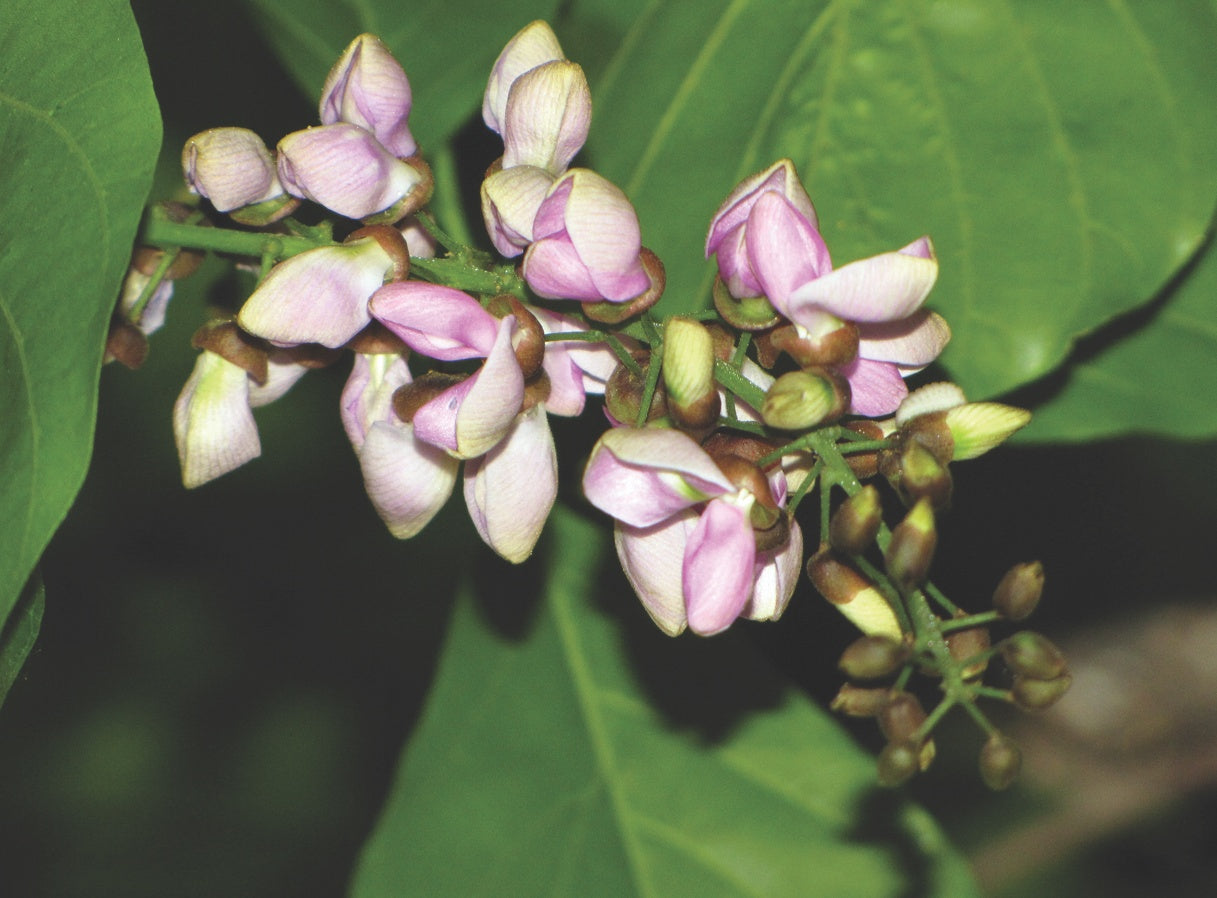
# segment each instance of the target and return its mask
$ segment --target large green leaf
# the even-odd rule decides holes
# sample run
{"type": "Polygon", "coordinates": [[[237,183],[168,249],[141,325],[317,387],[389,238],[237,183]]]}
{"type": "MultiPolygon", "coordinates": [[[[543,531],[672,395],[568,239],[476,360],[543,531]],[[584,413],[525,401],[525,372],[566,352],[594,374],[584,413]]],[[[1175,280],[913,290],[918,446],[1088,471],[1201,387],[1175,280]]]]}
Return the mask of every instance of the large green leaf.
{"type": "MultiPolygon", "coordinates": [[[[1149,299],[1198,246],[1217,197],[1217,18],[1209,0],[1114,0],[1108,3],[1060,3],[1055,0],[909,0],[897,4],[833,0],[717,0],[696,4],[657,2],[647,4],[626,32],[613,35],[620,47],[592,88],[596,107],[589,150],[594,165],[625,188],[639,210],[645,240],[668,265],[669,312],[705,304],[712,269],[701,258],[708,218],[738,179],[785,155],[795,160],[821,215],[823,229],[837,264],[900,246],[923,233],[932,234],[942,261],[941,279],[930,302],[947,316],[955,332],[943,362],[976,398],[1001,392],[1044,374],[1062,361],[1076,336],[1149,299]]],[[[595,19],[612,26],[594,1],[595,19]]]]}
{"type": "Polygon", "coordinates": [[[1210,244],[1194,266],[1153,305],[1113,324],[1110,333],[1096,335],[1096,346],[1082,346],[1082,357],[1068,366],[1046,386],[1053,392],[1047,401],[1037,405],[1031,425],[1019,436],[1021,440],[1042,442],[1088,440],[1123,433],[1152,433],[1183,437],[1211,437],[1217,434],[1217,405],[1210,400],[1217,392],[1217,250],[1210,244]]]}
{"type": "Polygon", "coordinates": [[[9,691],[15,682],[26,659],[33,648],[39,632],[45,605],[45,589],[40,573],[36,570],[23,590],[13,612],[0,630],[0,705],[2,705],[9,691]]]}
{"type": "Polygon", "coordinates": [[[6,0],[0,43],[0,425],[0,627],[8,617],[43,548],[66,513],[83,480],[92,445],[98,375],[107,324],[128,259],[159,144],[159,119],[141,43],[128,4],[119,0],[89,3],[87,14],[72,0],[6,0]]]}
{"type": "Polygon", "coordinates": [[[406,69],[415,99],[410,120],[411,129],[424,152],[433,151],[466,121],[480,105],[490,67],[507,40],[532,19],[551,17],[558,4],[555,0],[412,0],[408,4],[395,0],[246,0],[262,21],[265,34],[308,97],[318,97],[326,75],[349,42],[360,33],[372,32],[382,39],[406,69]]]}
{"type": "MultiPolygon", "coordinates": [[[[975,895],[965,868],[924,812],[875,787],[874,765],[823,712],[785,687],[738,636],[670,641],[651,627],[620,575],[602,570],[608,535],[569,513],[559,511],[551,522],[550,575],[529,631],[521,637],[495,631],[467,594],[457,607],[441,667],[424,718],[405,754],[387,806],[361,859],[352,891],[355,896],[603,895],[608,896],[798,896],[975,895]]],[[[495,582],[477,596],[490,616],[521,613],[520,599],[495,582]]]]}

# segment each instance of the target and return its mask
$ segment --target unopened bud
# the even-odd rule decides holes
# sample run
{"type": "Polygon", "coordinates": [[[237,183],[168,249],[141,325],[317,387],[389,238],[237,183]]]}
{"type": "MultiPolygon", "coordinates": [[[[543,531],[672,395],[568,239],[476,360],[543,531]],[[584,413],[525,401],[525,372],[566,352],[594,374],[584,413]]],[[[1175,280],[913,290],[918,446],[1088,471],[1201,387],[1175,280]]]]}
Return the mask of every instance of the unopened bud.
{"type": "Polygon", "coordinates": [[[1007,665],[1017,675],[1042,680],[1050,680],[1065,674],[1067,670],[1067,662],[1060,650],[1046,638],[1039,634],[1031,631],[1022,631],[1012,635],[999,644],[999,649],[1007,665]]]}
{"type": "Polygon", "coordinates": [[[1015,743],[1003,734],[994,732],[988,739],[979,754],[979,769],[984,782],[991,790],[1000,791],[1006,789],[1016,780],[1020,772],[1022,759],[1021,752],[1015,743]]]}
{"type": "Polygon", "coordinates": [[[878,714],[877,719],[881,732],[891,742],[911,741],[926,719],[926,713],[917,697],[908,692],[898,691],[891,694],[888,701],[878,714]]]}
{"type": "Polygon", "coordinates": [[[928,498],[922,497],[913,507],[902,522],[895,527],[885,557],[887,571],[897,585],[905,591],[915,588],[925,581],[937,545],[937,535],[932,504],[928,498]]]}
{"type": "MultiPolygon", "coordinates": [[[[990,634],[986,627],[975,627],[953,632],[946,636],[947,646],[953,659],[959,662],[964,662],[983,654],[990,648],[990,634]]],[[[966,666],[961,672],[964,679],[972,679],[982,674],[988,666],[988,656],[966,666]]]]}
{"type": "Polygon", "coordinates": [[[946,423],[952,435],[954,445],[953,460],[964,460],[976,457],[999,445],[1030,421],[1031,413],[1024,409],[992,402],[967,403],[950,409],[945,414],[946,423]]]}
{"type": "Polygon", "coordinates": [[[706,326],[693,319],[676,317],[669,320],[664,329],[663,356],[663,376],[667,390],[669,415],[678,426],[691,430],[703,430],[713,425],[718,419],[720,402],[714,378],[715,350],[713,336],[706,326]]]}
{"type": "MultiPolygon", "coordinates": [[[[640,372],[636,373],[623,364],[619,364],[607,382],[605,389],[605,401],[608,412],[617,421],[631,426],[636,423],[646,385],[649,356],[645,353],[636,353],[634,357],[639,364],[640,372]]],[[[661,383],[655,390],[647,414],[646,421],[654,421],[667,415],[666,393],[661,383]]]]}
{"type": "Polygon", "coordinates": [[[1067,673],[1051,679],[1039,679],[1027,676],[1016,676],[1010,691],[1016,705],[1025,710],[1040,710],[1045,709],[1056,703],[1068,690],[1072,682],[1072,676],[1067,673]]]}
{"type": "Polygon", "coordinates": [[[1016,564],[1006,573],[996,589],[993,598],[994,608],[1004,617],[1010,620],[1024,620],[1034,611],[1040,600],[1044,584],[1044,573],[1042,564],[1038,561],[1016,564]]]}
{"type": "Polygon", "coordinates": [[[760,412],[765,423],[778,429],[796,431],[809,429],[819,424],[834,420],[848,408],[850,400],[848,384],[838,376],[819,369],[789,372],[778,378],[768,390],[760,412]]]}
{"type": "Polygon", "coordinates": [[[864,688],[845,683],[830,704],[830,710],[854,717],[874,717],[889,702],[891,693],[887,688],[864,688]]]}
{"type": "Polygon", "coordinates": [[[936,510],[943,510],[950,506],[953,484],[948,466],[916,439],[906,439],[900,449],[892,453],[882,453],[880,461],[881,469],[907,505],[911,505],[923,497],[929,499],[936,510]]]}
{"type": "Polygon", "coordinates": [[[863,554],[874,540],[882,522],[882,511],[879,494],[875,487],[868,485],[842,503],[830,519],[829,538],[834,549],[850,554],[863,554]]]}
{"type": "Polygon", "coordinates": [[[887,744],[879,755],[877,761],[878,780],[881,785],[888,787],[897,787],[906,782],[921,769],[919,745],[901,742],[887,744]]]}
{"type": "Polygon", "coordinates": [[[872,584],[853,568],[836,557],[830,549],[823,548],[809,559],[806,569],[809,577],[819,592],[864,634],[874,636],[886,636],[895,641],[903,640],[903,632],[892,608],[886,599],[872,584]]]}
{"type": "Polygon", "coordinates": [[[906,643],[895,641],[885,636],[864,636],[850,644],[843,653],[838,663],[838,668],[852,678],[865,680],[882,678],[894,673],[901,668],[911,655],[910,647],[906,643]]]}

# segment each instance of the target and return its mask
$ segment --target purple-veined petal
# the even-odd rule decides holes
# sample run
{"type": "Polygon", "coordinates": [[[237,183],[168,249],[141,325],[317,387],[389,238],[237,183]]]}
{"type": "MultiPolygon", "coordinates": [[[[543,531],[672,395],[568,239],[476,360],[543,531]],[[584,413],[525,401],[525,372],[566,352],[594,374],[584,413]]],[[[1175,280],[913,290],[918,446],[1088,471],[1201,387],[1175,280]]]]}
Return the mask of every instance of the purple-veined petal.
{"type": "Polygon", "coordinates": [[[689,534],[697,524],[699,516],[695,510],[687,509],[649,527],[633,527],[619,522],[614,529],[614,543],[626,577],[649,615],[659,628],[671,636],[679,635],[687,626],[683,585],[683,559],[689,534]]]}
{"type": "Polygon", "coordinates": [[[503,558],[513,563],[520,563],[530,556],[542,531],[557,494],[557,458],[544,404],[538,404],[518,416],[504,438],[484,455],[467,462],[464,473],[464,494],[471,519],[484,542],[503,558]]]}
{"type": "Polygon", "coordinates": [[[904,319],[921,307],[936,281],[939,266],[925,237],[901,250],[886,253],[849,263],[799,286],[790,297],[791,318],[796,321],[798,310],[806,306],[815,306],[847,320],[858,322],[883,322],[904,319]],[[931,253],[928,257],[920,255],[921,251],[931,253]]]}
{"type": "Polygon", "coordinates": [[[249,378],[246,371],[216,354],[204,351],[199,356],[192,372],[173,408],[173,427],[184,487],[194,488],[237,468],[260,455],[260,442],[255,422],[249,406],[249,378]]]}
{"type": "Polygon", "coordinates": [[[417,435],[425,441],[444,448],[458,458],[469,459],[484,454],[500,441],[511,426],[522,405],[524,393],[523,377],[512,346],[512,339],[516,330],[514,316],[508,316],[500,322],[496,341],[481,370],[424,405],[416,412],[413,422],[417,435]]]}
{"type": "Polygon", "coordinates": [[[354,219],[366,218],[388,210],[407,196],[424,178],[419,171],[387,150],[370,132],[354,124],[340,123],[310,128],[287,135],[278,144],[279,159],[278,172],[283,186],[291,195],[311,200],[340,215],[354,219]]]}
{"type": "Polygon", "coordinates": [[[777,192],[792,203],[797,212],[818,230],[818,222],[812,202],[799,181],[792,162],[788,159],[781,159],[765,170],[747,178],[735,187],[713,217],[706,240],[705,253],[706,258],[718,251],[727,235],[745,223],[758,197],[765,192],[777,192]]]}
{"type": "Polygon", "coordinates": [[[572,188],[564,207],[564,227],[582,262],[587,268],[602,297],[611,301],[623,301],[637,296],[649,287],[650,280],[643,270],[640,259],[641,235],[637,214],[625,194],[614,184],[589,169],[573,169],[564,176],[570,179],[572,188]]]}
{"type": "Polygon", "coordinates": [[[891,362],[903,366],[925,366],[936,359],[949,341],[952,332],[944,318],[924,308],[901,320],[860,325],[859,356],[869,360],[891,362]]]}
{"type": "Polygon", "coordinates": [[[683,562],[683,587],[689,628],[701,635],[711,635],[722,631],[737,619],[751,595],[756,555],[755,539],[746,508],[724,499],[715,499],[708,502],[688,540],[683,562]]]}
{"type": "Polygon", "coordinates": [[[395,537],[405,539],[417,534],[439,511],[452,493],[460,463],[437,448],[417,439],[408,424],[382,422],[373,423],[367,433],[359,457],[367,492],[378,514],[395,537]]]}
{"type": "Polygon", "coordinates": [[[857,358],[838,370],[849,381],[852,395],[851,406],[852,413],[869,417],[877,417],[890,414],[896,410],[908,393],[900,368],[891,363],[857,358]]]}
{"type": "Polygon", "coordinates": [[[826,245],[817,230],[785,197],[771,191],[761,195],[754,205],[746,226],[746,248],[753,272],[771,303],[786,316],[797,321],[791,305],[791,297],[799,287],[819,278],[831,269],[831,260],[826,245]]]}
{"type": "Polygon", "coordinates": [[[704,450],[683,432],[672,430],[620,427],[606,432],[594,447],[583,478],[584,494],[594,506],[633,527],[648,527],[708,498],[736,491],[734,487],[704,450]]]}
{"type": "Polygon", "coordinates": [[[483,181],[480,192],[483,216],[487,231],[496,250],[508,258],[516,257],[533,241],[535,218],[555,179],[549,172],[530,165],[519,165],[494,172],[483,181]]]}
{"type": "Polygon", "coordinates": [[[347,244],[310,250],[279,263],[253,292],[240,311],[237,321],[246,331],[281,345],[319,343],[331,348],[342,346],[370,323],[368,300],[392,269],[394,263],[374,239],[368,238],[347,244]]]}
{"type": "Polygon", "coordinates": [[[500,322],[480,305],[476,299],[455,288],[418,281],[399,281],[385,285],[374,292],[368,305],[371,316],[382,323],[412,349],[433,359],[449,361],[486,357],[494,346],[500,322]]]}
{"type": "Polygon", "coordinates": [[[802,574],[803,556],[803,537],[798,523],[792,519],[790,523],[790,536],[786,545],[780,549],[759,554],[756,561],[756,568],[752,595],[740,615],[753,620],[777,620],[784,612],[802,574]]]}
{"type": "Polygon", "coordinates": [[[383,43],[370,33],[355,38],[329,73],[324,85],[319,105],[320,121],[325,125],[343,122],[359,126],[372,133],[393,155],[403,158],[415,154],[416,146],[407,124],[412,102],[411,89],[405,72],[383,43]]]}
{"type": "Polygon", "coordinates": [[[184,179],[192,191],[209,199],[218,212],[227,212],[245,206],[263,202],[284,194],[276,173],[275,161],[259,135],[247,129],[232,127],[208,129],[189,138],[184,145],[182,160],[184,179]]]}
{"type": "Polygon", "coordinates": [[[516,79],[529,70],[548,62],[565,58],[556,36],[548,24],[538,19],[526,26],[507,43],[493,65],[483,100],[483,119],[487,126],[498,134],[502,132],[510,90],[516,79]]]}
{"type": "Polygon", "coordinates": [[[566,347],[559,343],[550,343],[546,347],[542,365],[550,384],[550,391],[545,403],[550,412],[561,416],[574,417],[582,413],[586,403],[586,394],[582,372],[571,357],[566,347]]]}
{"type": "Polygon", "coordinates": [[[535,67],[519,76],[510,88],[503,131],[504,147],[502,166],[505,170],[520,165],[536,166],[554,175],[562,173],[586,141],[591,121],[591,97],[586,78],[580,66],[566,60],[555,60],[535,67]]]}
{"type": "Polygon", "coordinates": [[[392,410],[392,398],[395,391],[412,380],[405,358],[399,354],[374,354],[356,353],[352,370],[340,397],[340,414],[343,425],[355,451],[359,452],[372,425],[381,421],[391,422],[397,419],[392,410]]]}

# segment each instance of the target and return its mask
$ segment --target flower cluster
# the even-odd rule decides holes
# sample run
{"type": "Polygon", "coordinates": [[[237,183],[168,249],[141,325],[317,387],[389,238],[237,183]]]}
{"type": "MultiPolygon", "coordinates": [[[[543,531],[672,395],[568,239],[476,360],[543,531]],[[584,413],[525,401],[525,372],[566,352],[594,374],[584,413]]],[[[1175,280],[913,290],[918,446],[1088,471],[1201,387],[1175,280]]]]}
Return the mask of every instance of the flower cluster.
{"type": "MultiPolygon", "coordinates": [[[[260,454],[253,409],[282,395],[310,368],[353,357],[339,411],[373,506],[394,537],[411,538],[433,519],[461,481],[468,513],[485,544],[511,563],[530,557],[557,496],[558,458],[548,416],[579,416],[601,394],[608,426],[592,450],[581,480],[587,500],[614,519],[616,549],[627,578],[655,623],[669,635],[720,633],[740,618],[772,621],[783,615],[804,570],[804,526],[795,517],[803,500],[817,493],[819,535],[805,567],[811,584],[865,634],[841,665],[852,678],[901,672],[893,690],[843,689],[839,709],[878,716],[891,742],[883,778],[896,782],[929,763],[933,722],[908,701],[902,684],[917,667],[944,677],[945,708],[991,694],[976,683],[999,649],[1018,675],[1012,702],[1058,697],[1068,682],[1062,665],[1037,667],[988,642],[988,621],[1025,617],[1039,592],[1017,577],[987,615],[968,616],[928,583],[939,516],[952,500],[951,463],[987,452],[1028,422],[1028,412],[992,402],[969,403],[956,385],[938,382],[910,393],[904,379],[935,361],[951,336],[944,318],[924,306],[939,271],[930,238],[834,268],[811,200],[789,159],[781,159],[733,188],[710,220],[704,251],[717,267],[712,313],[659,319],[651,311],[666,286],[663,263],[644,245],[636,210],[621,189],[589,168],[571,167],[591,131],[591,94],[582,69],[566,58],[550,26],[535,21],[510,40],[494,63],[483,98],[482,119],[503,141],[503,156],[489,166],[480,188],[488,240],[505,262],[453,240],[424,211],[434,184],[408,127],[413,97],[405,72],[377,38],[356,37],[329,74],[318,108],[321,124],[283,137],[273,155],[255,134],[236,128],[214,128],[188,140],[182,157],[186,182],[212,208],[263,236],[260,280],[233,320],[210,322],[194,338],[201,355],[172,415],[185,485],[199,486],[260,454]],[[875,485],[885,479],[909,512],[889,530],[875,485]],[[327,210],[324,224],[305,227],[292,216],[304,201],[327,210]]],[[[131,287],[117,314],[118,330],[150,331],[162,317],[173,248],[131,287]]],[[[1003,782],[1017,755],[1000,739],[989,752],[990,782],[1003,782]]],[[[174,220],[198,224],[195,245],[176,230],[161,246],[208,246],[200,208],[174,220]]]]}

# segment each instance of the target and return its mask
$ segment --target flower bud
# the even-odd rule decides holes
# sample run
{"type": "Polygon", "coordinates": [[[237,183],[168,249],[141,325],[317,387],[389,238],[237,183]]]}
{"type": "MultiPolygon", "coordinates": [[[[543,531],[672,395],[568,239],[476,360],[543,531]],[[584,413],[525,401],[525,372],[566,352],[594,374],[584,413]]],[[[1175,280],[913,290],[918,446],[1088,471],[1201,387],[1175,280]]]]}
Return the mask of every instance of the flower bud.
{"type": "Polygon", "coordinates": [[[1030,421],[1031,413],[1027,410],[992,402],[958,404],[948,409],[917,415],[902,424],[901,429],[930,449],[942,462],[970,459],[983,454],[1006,440],[1030,421]]]}
{"type": "Polygon", "coordinates": [[[704,325],[692,319],[676,317],[669,320],[664,329],[663,356],[663,376],[667,392],[669,414],[677,425],[686,430],[706,430],[718,420],[720,401],[714,378],[715,357],[712,334],[704,325]]]}
{"type": "Polygon", "coordinates": [[[556,176],[563,172],[586,141],[591,122],[591,94],[582,67],[566,60],[553,60],[523,73],[511,86],[505,111],[503,169],[521,165],[535,166],[556,176]]]}
{"type": "Polygon", "coordinates": [[[809,429],[819,424],[835,420],[849,407],[850,397],[848,383],[838,376],[821,369],[787,372],[777,379],[767,393],[760,413],[766,424],[779,429],[796,431],[809,429]]]}
{"type": "Polygon", "coordinates": [[[890,699],[890,690],[883,688],[862,688],[846,683],[841,688],[830,704],[830,710],[854,717],[874,717],[890,699]]]}
{"type": "Polygon", "coordinates": [[[259,136],[248,129],[232,127],[207,129],[189,138],[184,145],[181,161],[185,180],[191,191],[207,198],[218,211],[233,213],[235,219],[244,223],[264,225],[290,214],[300,203],[286,194],[277,177],[275,161],[259,136]],[[240,212],[246,207],[253,207],[244,218],[240,212]],[[246,221],[251,217],[258,221],[246,221]]]}
{"type": "Polygon", "coordinates": [[[902,785],[921,769],[920,750],[916,744],[902,743],[888,743],[880,753],[877,760],[877,767],[879,783],[884,786],[893,788],[902,785]]]}
{"type": "MultiPolygon", "coordinates": [[[[947,646],[953,659],[958,662],[963,662],[982,654],[990,648],[990,634],[986,627],[974,627],[969,629],[954,631],[946,636],[947,646]]],[[[965,679],[975,678],[983,673],[988,666],[988,657],[966,666],[961,672],[965,679]]]]}
{"type": "Polygon", "coordinates": [[[925,721],[927,716],[919,700],[913,694],[902,691],[891,692],[888,702],[878,712],[877,719],[881,732],[891,742],[903,742],[912,741],[919,729],[925,721]]]}
{"type": "Polygon", "coordinates": [[[903,640],[903,632],[893,610],[886,599],[873,585],[854,569],[837,558],[830,549],[823,548],[806,563],[808,576],[821,594],[866,635],[887,637],[895,641],[903,640]]]}
{"type": "Polygon", "coordinates": [[[895,527],[885,557],[887,571],[900,589],[906,591],[918,587],[925,580],[936,548],[937,536],[932,505],[929,499],[922,497],[913,507],[902,522],[895,527]]]}
{"type": "Polygon", "coordinates": [[[865,680],[882,678],[894,673],[901,668],[911,655],[910,647],[904,642],[897,642],[885,636],[864,636],[850,644],[843,653],[838,663],[838,668],[852,678],[865,680]]]}
{"type": "Polygon", "coordinates": [[[831,518],[829,529],[829,540],[834,549],[850,554],[861,554],[867,550],[874,540],[882,522],[882,510],[879,494],[874,486],[868,485],[842,503],[831,518]]]}
{"type": "Polygon", "coordinates": [[[1021,752],[1015,743],[1003,734],[995,732],[988,738],[979,755],[979,769],[984,782],[991,790],[1000,791],[1006,789],[1017,779],[1021,766],[1021,752]]]}
{"type": "Polygon", "coordinates": [[[487,127],[500,134],[505,126],[506,112],[510,91],[516,80],[525,73],[548,62],[565,58],[557,37],[546,22],[538,20],[526,26],[509,41],[494,63],[483,99],[483,118],[487,127]]]}
{"type": "Polygon", "coordinates": [[[1044,573],[1042,564],[1038,561],[1014,565],[1005,575],[996,588],[993,598],[994,608],[1005,618],[1011,620],[1024,620],[1034,611],[1040,600],[1044,584],[1044,573]]]}
{"type": "Polygon", "coordinates": [[[949,507],[953,490],[953,483],[948,467],[929,449],[916,439],[905,439],[898,450],[887,450],[880,453],[879,466],[905,503],[910,506],[923,497],[928,498],[935,509],[942,510],[949,507]]]}
{"type": "Polygon", "coordinates": [[[1052,680],[1067,673],[1067,663],[1065,657],[1056,646],[1040,634],[1030,631],[1020,631],[1002,641],[998,647],[1007,665],[1016,675],[1040,680],[1052,680]]]}
{"type": "Polygon", "coordinates": [[[359,126],[372,134],[394,157],[403,158],[416,154],[416,144],[409,130],[407,122],[412,104],[412,92],[405,72],[383,43],[372,34],[362,34],[352,41],[327,76],[319,103],[319,116],[322,124],[327,125],[343,122],[359,126]]]}
{"type": "MultiPolygon", "coordinates": [[[[636,374],[623,364],[619,364],[607,381],[604,392],[607,411],[615,421],[632,426],[637,422],[637,418],[642,402],[649,366],[648,356],[644,353],[636,353],[635,358],[640,364],[640,373],[636,374]]],[[[654,392],[647,415],[646,421],[655,421],[667,415],[666,393],[661,383],[654,392]]]]}
{"type": "Polygon", "coordinates": [[[1011,691],[1014,702],[1023,710],[1042,710],[1048,708],[1061,698],[1071,685],[1072,677],[1067,673],[1051,679],[1039,679],[1026,676],[1015,676],[1011,691]]]}

